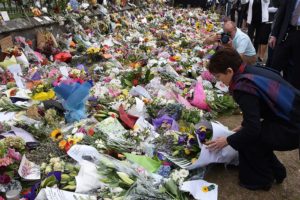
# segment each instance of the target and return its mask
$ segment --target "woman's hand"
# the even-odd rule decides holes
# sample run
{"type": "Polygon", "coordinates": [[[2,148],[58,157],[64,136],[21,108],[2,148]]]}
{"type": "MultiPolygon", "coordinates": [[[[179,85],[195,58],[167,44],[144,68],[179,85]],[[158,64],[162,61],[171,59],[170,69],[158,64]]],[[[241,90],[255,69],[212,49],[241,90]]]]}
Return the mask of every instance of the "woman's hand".
{"type": "Polygon", "coordinates": [[[232,130],[233,132],[237,132],[242,129],[242,126],[240,125],[232,130]]]}
{"type": "Polygon", "coordinates": [[[222,149],[228,145],[227,141],[227,137],[220,137],[216,139],[208,142],[206,144],[208,149],[214,151],[218,151],[222,149]]]}

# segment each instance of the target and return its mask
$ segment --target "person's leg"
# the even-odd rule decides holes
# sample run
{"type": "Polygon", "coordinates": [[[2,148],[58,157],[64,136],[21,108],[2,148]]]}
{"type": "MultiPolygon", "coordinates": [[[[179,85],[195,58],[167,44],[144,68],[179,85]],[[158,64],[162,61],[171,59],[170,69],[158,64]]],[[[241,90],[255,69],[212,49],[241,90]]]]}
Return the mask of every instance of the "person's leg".
{"type": "Polygon", "coordinates": [[[239,173],[240,185],[248,189],[254,190],[258,190],[260,189],[265,190],[269,190],[274,180],[273,170],[270,164],[272,150],[268,149],[261,145],[257,145],[253,144],[253,145],[245,147],[239,150],[239,173]]]}
{"type": "Polygon", "coordinates": [[[268,67],[272,68],[272,63],[271,65],[273,56],[273,51],[274,49],[268,46],[268,54],[266,63],[266,67],[268,67]]]}
{"type": "Polygon", "coordinates": [[[291,55],[290,57],[292,66],[289,66],[288,69],[291,67],[290,74],[292,74],[291,83],[292,85],[298,89],[300,89],[300,50],[300,31],[295,31],[291,33],[290,34],[289,42],[291,46],[291,55]]]}
{"type": "Polygon", "coordinates": [[[242,14],[243,16],[242,11],[238,11],[238,16],[237,27],[240,28],[242,27],[242,20],[243,22],[242,14]]]}
{"type": "Polygon", "coordinates": [[[253,41],[255,29],[255,25],[254,24],[250,24],[248,27],[248,35],[251,41],[253,41]]]}
{"type": "Polygon", "coordinates": [[[260,59],[264,60],[266,52],[267,51],[267,47],[269,47],[265,44],[261,44],[260,47],[260,51],[258,55],[259,55],[260,59]]]}
{"type": "Polygon", "coordinates": [[[280,72],[282,71],[283,72],[283,76],[288,82],[290,79],[287,71],[287,67],[289,64],[289,57],[291,53],[291,52],[287,43],[286,42],[282,42],[282,43],[276,45],[273,52],[271,66],[274,69],[280,72]]]}
{"type": "Polygon", "coordinates": [[[259,41],[260,46],[259,49],[259,53],[258,55],[261,60],[264,60],[265,59],[265,55],[267,50],[268,41],[271,30],[271,24],[267,23],[263,23],[260,28],[260,33],[259,31],[260,36],[259,41]]]}
{"type": "Polygon", "coordinates": [[[256,50],[257,53],[259,50],[260,39],[261,35],[261,31],[262,23],[258,23],[256,24],[255,25],[255,33],[253,43],[254,47],[256,50]]]}
{"type": "Polygon", "coordinates": [[[286,177],[287,176],[286,172],[286,168],[284,166],[278,159],[274,153],[275,152],[272,152],[270,158],[270,162],[269,162],[273,172],[275,179],[278,184],[281,184],[286,177]]]}

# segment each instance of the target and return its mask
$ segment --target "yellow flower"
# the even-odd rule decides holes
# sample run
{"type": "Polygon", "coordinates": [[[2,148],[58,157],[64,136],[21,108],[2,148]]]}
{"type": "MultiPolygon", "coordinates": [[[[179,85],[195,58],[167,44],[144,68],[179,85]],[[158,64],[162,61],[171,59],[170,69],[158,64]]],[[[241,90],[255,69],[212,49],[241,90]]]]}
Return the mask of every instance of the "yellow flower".
{"type": "Polygon", "coordinates": [[[77,137],[69,137],[68,140],[68,142],[72,144],[76,144],[82,140],[81,138],[77,137]]]}
{"type": "Polygon", "coordinates": [[[87,54],[94,54],[99,53],[101,49],[98,47],[91,47],[87,49],[87,54]]]}
{"type": "Polygon", "coordinates": [[[209,191],[207,186],[203,186],[202,188],[202,192],[206,192],[205,193],[209,191]]]}
{"type": "Polygon", "coordinates": [[[176,61],[180,61],[181,60],[181,56],[177,55],[179,56],[174,56],[174,58],[176,61]]]}
{"type": "Polygon", "coordinates": [[[63,137],[63,135],[60,129],[56,129],[52,131],[50,135],[51,139],[55,141],[58,141],[62,139],[63,137]]]}
{"type": "Polygon", "coordinates": [[[52,99],[55,97],[55,92],[52,90],[51,90],[47,92],[43,92],[37,93],[34,95],[32,97],[33,100],[42,101],[44,101],[52,99]]]}
{"type": "Polygon", "coordinates": [[[187,148],[185,148],[184,151],[186,155],[189,155],[191,153],[189,149],[187,148]]]}
{"type": "Polygon", "coordinates": [[[191,160],[192,164],[194,164],[197,160],[198,159],[194,158],[191,160]]]}
{"type": "Polygon", "coordinates": [[[59,147],[60,149],[64,149],[66,145],[67,141],[65,140],[61,140],[59,143],[59,147]]]}
{"type": "Polygon", "coordinates": [[[206,132],[206,127],[205,126],[201,126],[200,129],[200,131],[202,131],[206,132]]]}
{"type": "Polygon", "coordinates": [[[196,22],[195,25],[196,29],[200,29],[200,22],[196,22]]]}
{"type": "Polygon", "coordinates": [[[188,135],[188,139],[194,139],[195,138],[194,135],[190,134],[188,135]]]}
{"type": "Polygon", "coordinates": [[[129,92],[127,89],[124,89],[123,88],[122,93],[124,96],[128,96],[129,92]]]}

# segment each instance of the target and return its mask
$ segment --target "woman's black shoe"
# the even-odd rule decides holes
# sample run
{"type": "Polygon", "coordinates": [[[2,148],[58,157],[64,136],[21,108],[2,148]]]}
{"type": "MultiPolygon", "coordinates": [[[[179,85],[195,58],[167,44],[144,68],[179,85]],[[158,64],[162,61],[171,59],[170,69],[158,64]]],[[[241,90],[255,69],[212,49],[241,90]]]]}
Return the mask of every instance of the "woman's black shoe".
{"type": "Polygon", "coordinates": [[[284,180],[286,177],[287,176],[280,178],[275,178],[275,182],[278,184],[282,184],[284,180]]]}
{"type": "Polygon", "coordinates": [[[272,185],[259,186],[253,185],[247,185],[240,183],[239,184],[240,186],[250,190],[260,190],[269,191],[270,190],[272,185]]]}

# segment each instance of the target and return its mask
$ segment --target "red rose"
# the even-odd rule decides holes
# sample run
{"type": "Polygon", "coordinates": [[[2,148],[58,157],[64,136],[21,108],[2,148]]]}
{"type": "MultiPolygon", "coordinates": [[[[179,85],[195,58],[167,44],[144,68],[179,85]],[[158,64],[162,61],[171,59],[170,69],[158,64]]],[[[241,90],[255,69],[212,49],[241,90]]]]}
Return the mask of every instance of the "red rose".
{"type": "Polygon", "coordinates": [[[136,79],[135,78],[132,82],[134,86],[137,86],[138,84],[138,80],[136,79]]]}

